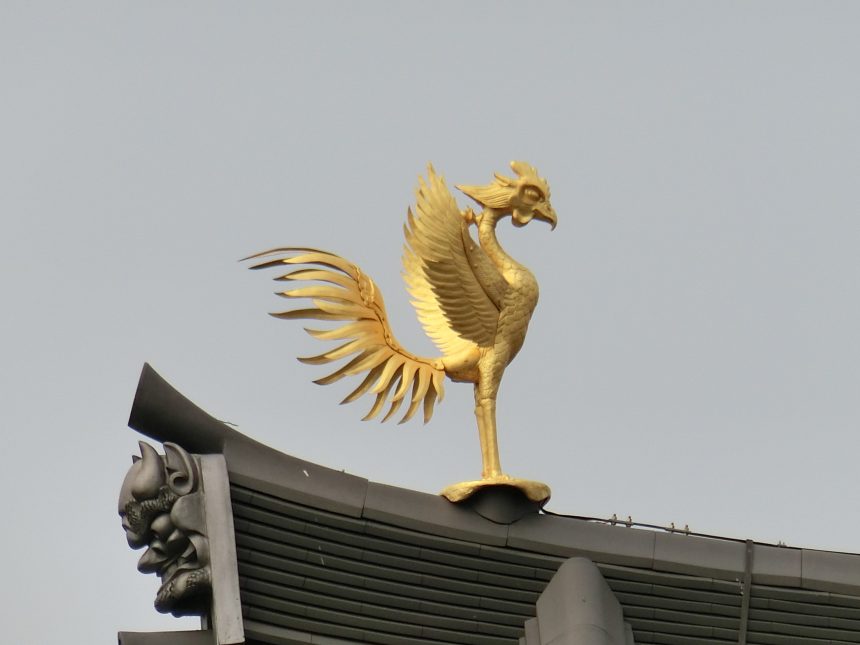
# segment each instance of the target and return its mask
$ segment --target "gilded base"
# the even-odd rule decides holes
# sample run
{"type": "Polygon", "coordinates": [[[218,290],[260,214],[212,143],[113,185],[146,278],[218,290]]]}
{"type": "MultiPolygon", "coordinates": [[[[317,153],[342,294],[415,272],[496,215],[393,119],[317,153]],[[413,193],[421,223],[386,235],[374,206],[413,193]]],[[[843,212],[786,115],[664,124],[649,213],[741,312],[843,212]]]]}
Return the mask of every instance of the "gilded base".
{"type": "Polygon", "coordinates": [[[540,482],[516,478],[505,475],[500,475],[495,477],[459,483],[451,485],[442,490],[440,495],[454,503],[464,501],[483,488],[498,486],[510,486],[518,489],[532,502],[544,503],[549,500],[551,493],[550,489],[547,485],[540,482]]]}

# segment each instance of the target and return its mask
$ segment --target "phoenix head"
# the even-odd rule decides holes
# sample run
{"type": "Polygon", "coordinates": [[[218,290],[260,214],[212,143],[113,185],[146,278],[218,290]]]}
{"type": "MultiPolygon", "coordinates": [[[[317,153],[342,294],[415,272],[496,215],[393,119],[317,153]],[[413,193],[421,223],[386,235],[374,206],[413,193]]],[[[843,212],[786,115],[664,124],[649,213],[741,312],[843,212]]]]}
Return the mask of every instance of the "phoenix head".
{"type": "Polygon", "coordinates": [[[524,226],[534,218],[547,222],[553,230],[557,224],[557,216],[550,202],[550,192],[548,182],[538,175],[537,169],[525,162],[513,161],[509,164],[518,177],[511,178],[496,173],[493,182],[484,186],[472,186],[458,185],[457,188],[485,208],[489,208],[512,216],[513,224],[518,227],[524,226]]]}

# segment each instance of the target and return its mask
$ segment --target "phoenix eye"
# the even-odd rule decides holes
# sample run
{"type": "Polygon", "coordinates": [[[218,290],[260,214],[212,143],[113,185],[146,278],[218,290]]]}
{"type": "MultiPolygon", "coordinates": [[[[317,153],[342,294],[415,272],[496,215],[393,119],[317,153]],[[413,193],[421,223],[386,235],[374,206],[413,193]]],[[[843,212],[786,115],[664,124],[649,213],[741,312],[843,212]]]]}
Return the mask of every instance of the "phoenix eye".
{"type": "Polygon", "coordinates": [[[532,201],[539,201],[541,198],[541,194],[537,189],[530,187],[526,187],[524,191],[524,196],[528,199],[532,201]]]}

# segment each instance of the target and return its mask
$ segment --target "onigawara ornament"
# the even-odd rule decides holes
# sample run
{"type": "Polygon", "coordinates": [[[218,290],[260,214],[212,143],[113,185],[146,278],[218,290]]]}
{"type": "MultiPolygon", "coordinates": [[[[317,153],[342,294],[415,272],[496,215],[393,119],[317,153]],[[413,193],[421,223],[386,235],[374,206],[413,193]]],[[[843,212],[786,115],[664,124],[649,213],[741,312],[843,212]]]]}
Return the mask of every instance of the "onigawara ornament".
{"type": "Polygon", "coordinates": [[[557,216],[550,202],[550,186],[531,165],[517,160],[510,164],[517,178],[495,174],[493,182],[485,186],[457,185],[458,189],[479,204],[480,212],[459,209],[443,178],[429,165],[426,181],[420,177],[415,210],[408,209],[403,259],[404,278],[420,323],[442,353],[440,357],[420,357],[406,350],[392,335],[380,289],[358,266],[337,255],[309,247],[282,247],[256,254],[245,259],[264,259],[250,268],[257,269],[286,265],[299,266],[274,280],[309,283],[277,294],[285,297],[310,299],[310,307],[271,314],[281,319],[313,319],[346,323],[333,329],[306,331],[317,339],[345,341],[340,346],[317,356],[298,359],[305,364],[323,364],[349,358],[338,370],[314,382],[327,385],[347,376],[365,374],[361,383],[341,403],[351,402],[368,392],[377,396],[365,420],[375,417],[388,402],[390,407],[382,420],[387,421],[407,402],[402,424],[422,406],[425,423],[430,420],[435,404],[443,398],[443,378],[474,384],[475,408],[483,465],[481,479],[448,486],[441,494],[453,502],[464,500],[483,487],[502,485],[518,487],[531,501],[545,502],[551,493],[546,484],[510,477],[502,472],[497,441],[496,400],[504,370],[521,349],[538,296],[538,283],[531,272],[507,254],[496,238],[496,225],[509,215],[515,227],[523,227],[535,218],[556,227],[557,216]],[[477,230],[477,241],[469,231],[473,225],[477,230]]]}

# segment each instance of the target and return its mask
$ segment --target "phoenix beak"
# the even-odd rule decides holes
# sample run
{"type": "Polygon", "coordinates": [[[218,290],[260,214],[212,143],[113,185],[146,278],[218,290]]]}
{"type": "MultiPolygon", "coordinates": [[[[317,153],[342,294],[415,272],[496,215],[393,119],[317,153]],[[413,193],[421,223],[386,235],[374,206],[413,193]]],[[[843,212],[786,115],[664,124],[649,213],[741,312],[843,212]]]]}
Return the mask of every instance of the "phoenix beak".
{"type": "Polygon", "coordinates": [[[557,227],[557,216],[552,206],[547,202],[538,206],[533,211],[534,217],[550,224],[552,231],[557,227]]]}

